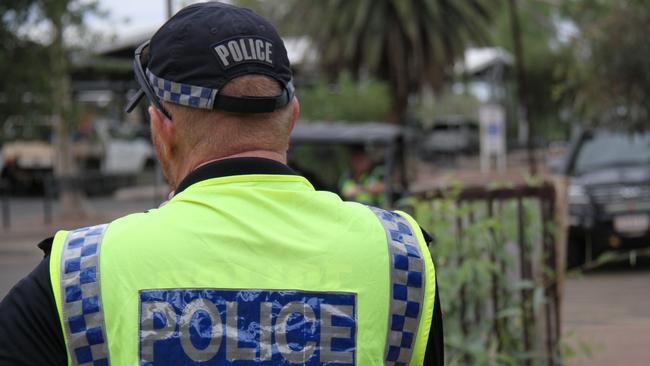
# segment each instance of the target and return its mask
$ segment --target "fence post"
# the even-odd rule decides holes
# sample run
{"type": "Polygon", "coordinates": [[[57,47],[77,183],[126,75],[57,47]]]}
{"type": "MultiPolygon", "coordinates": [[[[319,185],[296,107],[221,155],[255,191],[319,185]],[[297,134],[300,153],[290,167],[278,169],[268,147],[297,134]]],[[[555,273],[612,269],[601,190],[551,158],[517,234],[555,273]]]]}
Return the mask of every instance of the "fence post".
{"type": "MultiPolygon", "coordinates": [[[[502,351],[501,336],[501,329],[502,325],[501,319],[499,319],[499,313],[501,306],[499,299],[499,283],[496,269],[491,275],[491,290],[493,313],[493,331],[497,340],[497,351],[502,351]]],[[[490,226],[489,229],[489,233],[493,244],[489,253],[489,259],[496,267],[501,263],[497,263],[497,253],[499,249],[498,239],[494,227],[490,226]]],[[[487,202],[487,214],[490,219],[494,219],[494,201],[490,198],[487,202]]]]}
{"type": "MultiPolygon", "coordinates": [[[[517,200],[518,232],[519,254],[520,270],[522,280],[532,281],[531,265],[527,247],[525,230],[526,226],[522,195],[518,195],[517,200]]],[[[522,299],[521,303],[523,330],[523,350],[526,354],[530,353],[532,349],[530,336],[531,322],[533,318],[531,315],[531,290],[524,287],[521,291],[521,295],[522,299]]],[[[527,366],[533,365],[530,358],[527,354],[525,364],[527,366]]]]}
{"type": "Polygon", "coordinates": [[[44,191],[43,204],[44,224],[49,225],[52,221],[52,204],[54,187],[55,181],[51,175],[48,175],[44,181],[44,191]]]}
{"type": "Polygon", "coordinates": [[[555,200],[555,191],[552,186],[546,186],[540,197],[542,219],[543,225],[542,229],[543,251],[542,262],[544,270],[543,273],[543,283],[546,300],[545,307],[546,344],[548,355],[548,365],[553,366],[557,364],[558,358],[557,344],[560,338],[559,308],[558,293],[557,261],[555,249],[554,237],[550,230],[549,225],[554,224],[555,200]]]}
{"type": "MultiPolygon", "coordinates": [[[[484,305],[484,303],[480,297],[475,301],[473,310],[474,312],[474,321],[476,325],[480,324],[482,319],[482,312],[484,305]]],[[[474,205],[472,205],[473,201],[468,202],[469,207],[468,218],[468,227],[471,228],[475,225],[476,221],[476,213],[474,210],[474,205]]],[[[478,280],[476,272],[474,272],[473,277],[477,282],[478,280]]]]}
{"type": "MultiPolygon", "coordinates": [[[[458,267],[462,268],[464,261],[464,257],[465,253],[463,245],[463,219],[460,214],[462,211],[462,201],[456,200],[456,206],[457,210],[455,219],[456,233],[458,245],[458,249],[461,253],[458,257],[458,267]]],[[[460,318],[459,316],[461,330],[464,338],[467,339],[469,335],[469,325],[466,318],[467,310],[467,291],[466,284],[462,283],[460,290],[460,302],[459,306],[460,318]]],[[[465,364],[471,364],[470,358],[468,354],[464,353],[463,357],[465,364]]]]}
{"type": "Polygon", "coordinates": [[[2,202],[2,213],[3,229],[9,229],[11,225],[10,211],[9,192],[9,185],[6,180],[2,179],[4,180],[0,180],[0,188],[2,196],[1,198],[2,202]]]}

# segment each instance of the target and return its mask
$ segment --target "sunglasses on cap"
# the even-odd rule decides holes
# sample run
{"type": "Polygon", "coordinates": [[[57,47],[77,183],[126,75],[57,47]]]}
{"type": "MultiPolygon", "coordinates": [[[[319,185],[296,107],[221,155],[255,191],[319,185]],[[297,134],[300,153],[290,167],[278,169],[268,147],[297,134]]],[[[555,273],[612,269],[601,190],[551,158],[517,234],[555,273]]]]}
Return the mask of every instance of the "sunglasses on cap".
{"type": "Polygon", "coordinates": [[[136,49],[133,64],[133,70],[140,88],[130,101],[126,108],[126,112],[129,113],[135,108],[144,95],[150,102],[169,119],[172,119],[171,115],[164,107],[160,99],[156,94],[146,76],[145,69],[149,62],[149,40],[142,44],[136,49]]]}
{"type": "Polygon", "coordinates": [[[217,89],[184,84],[162,79],[152,74],[147,68],[150,58],[149,45],[150,41],[146,41],[136,49],[133,64],[134,73],[140,88],[127,105],[126,112],[130,113],[144,96],[171,121],[171,115],[163,106],[162,100],[191,107],[207,109],[213,109],[236,113],[269,113],[285,106],[292,100],[295,94],[295,90],[292,81],[288,82],[280,95],[267,97],[251,96],[236,97],[223,95],[219,95],[217,89]],[[174,88],[178,93],[170,92],[174,88]]]}

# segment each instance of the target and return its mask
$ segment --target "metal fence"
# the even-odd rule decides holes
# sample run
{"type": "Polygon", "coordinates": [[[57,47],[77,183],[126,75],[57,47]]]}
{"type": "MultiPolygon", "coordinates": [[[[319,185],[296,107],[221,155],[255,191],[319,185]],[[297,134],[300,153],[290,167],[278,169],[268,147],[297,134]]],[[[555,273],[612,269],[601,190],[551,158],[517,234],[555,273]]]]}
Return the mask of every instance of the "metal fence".
{"type": "Polygon", "coordinates": [[[546,183],[541,185],[498,188],[475,187],[422,191],[407,199],[420,223],[433,232],[436,240],[431,249],[434,259],[437,263],[443,298],[443,312],[447,306],[445,323],[451,359],[458,357],[457,364],[492,364],[557,365],[561,364],[560,351],[561,318],[559,281],[563,269],[558,256],[561,246],[556,244],[560,227],[557,219],[562,213],[556,210],[556,190],[553,184],[546,183]],[[473,344],[473,348],[463,343],[473,344]]]}

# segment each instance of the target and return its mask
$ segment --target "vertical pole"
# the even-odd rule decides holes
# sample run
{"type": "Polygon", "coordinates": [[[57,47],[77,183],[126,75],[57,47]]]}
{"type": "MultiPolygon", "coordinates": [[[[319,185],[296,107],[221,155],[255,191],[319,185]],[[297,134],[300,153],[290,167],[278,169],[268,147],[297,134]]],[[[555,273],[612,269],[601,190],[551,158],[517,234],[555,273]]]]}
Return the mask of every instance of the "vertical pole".
{"type": "Polygon", "coordinates": [[[2,217],[3,225],[4,229],[9,229],[11,225],[10,214],[9,191],[9,185],[3,179],[0,183],[0,188],[2,191],[2,217]]]}
{"type": "MultiPolygon", "coordinates": [[[[524,120],[527,125],[526,132],[526,145],[530,174],[536,176],[537,169],[535,156],[533,150],[532,134],[533,126],[529,118],[529,100],[527,80],[527,74],[525,64],[520,22],[518,8],[518,0],[509,0],[509,9],[515,56],[515,62],[519,100],[523,108],[523,114],[520,118],[524,120]]],[[[521,127],[521,123],[518,125],[521,127]]]]}
{"type": "Polygon", "coordinates": [[[551,223],[551,216],[549,215],[550,207],[549,198],[545,191],[539,196],[542,219],[542,265],[543,271],[542,271],[544,291],[544,295],[546,299],[544,310],[546,337],[547,358],[549,366],[554,366],[554,339],[552,327],[552,315],[551,302],[554,297],[552,292],[553,284],[552,273],[555,273],[555,269],[552,264],[553,251],[551,247],[549,230],[548,227],[551,223]]]}
{"type": "Polygon", "coordinates": [[[49,225],[52,220],[52,204],[54,188],[55,181],[51,175],[48,175],[44,181],[44,196],[43,200],[44,218],[44,224],[49,225]]]}
{"type": "MultiPolygon", "coordinates": [[[[466,315],[467,311],[467,287],[465,282],[461,284],[460,292],[459,317],[461,330],[464,339],[468,339],[469,335],[469,326],[467,323],[466,315]]],[[[465,252],[464,248],[463,227],[463,219],[458,212],[456,214],[456,233],[459,253],[458,260],[458,264],[459,268],[462,268],[464,261],[465,252]]],[[[468,353],[464,353],[463,358],[465,364],[472,364],[470,357],[468,353]]],[[[456,201],[457,212],[460,211],[462,205],[461,201],[456,201]]]]}
{"type": "MultiPolygon", "coordinates": [[[[481,323],[483,306],[482,298],[478,297],[473,305],[474,305],[474,320],[476,327],[481,323]]],[[[468,223],[470,228],[475,224],[476,220],[476,213],[472,207],[473,200],[469,204],[470,210],[468,216],[468,223]]],[[[476,272],[474,271],[472,274],[473,281],[480,281],[476,272]]],[[[480,250],[482,248],[473,248],[476,250],[480,250]]],[[[479,256],[482,256],[482,253],[479,253],[479,256]]]]}
{"type": "Polygon", "coordinates": [[[410,188],[409,185],[409,169],[407,160],[407,150],[405,145],[406,137],[404,132],[402,132],[401,136],[398,140],[398,153],[400,169],[400,181],[402,192],[400,196],[405,197],[408,193],[410,188]]]}
{"type": "Polygon", "coordinates": [[[386,168],[384,178],[384,189],[385,201],[388,207],[392,207],[394,202],[393,198],[394,188],[393,179],[396,162],[395,163],[396,141],[392,141],[386,148],[385,154],[386,168]]]}
{"type": "Polygon", "coordinates": [[[70,66],[64,40],[64,35],[66,27],[65,16],[67,14],[70,1],[48,1],[53,5],[44,7],[48,19],[52,25],[53,40],[49,46],[49,52],[51,77],[50,78],[52,90],[51,103],[51,114],[53,118],[55,129],[55,154],[54,173],[59,179],[60,186],[59,196],[63,215],[71,215],[75,217],[84,214],[83,195],[77,187],[69,185],[71,178],[78,174],[78,168],[75,162],[71,145],[70,136],[73,106],[70,76],[70,66]]]}
{"type": "MultiPolygon", "coordinates": [[[[530,264],[528,256],[528,250],[525,235],[525,216],[522,197],[518,195],[517,200],[518,231],[519,253],[519,257],[521,276],[522,280],[532,280],[530,270],[530,264]]],[[[521,289],[521,305],[522,313],[523,335],[523,352],[527,354],[532,350],[531,341],[529,332],[531,327],[530,305],[530,290],[525,288],[521,289]]],[[[532,364],[531,359],[527,356],[525,363],[526,366],[531,366],[532,364]]]]}
{"type": "Polygon", "coordinates": [[[166,9],[167,19],[171,18],[173,14],[173,7],[172,0],[166,0],[166,9]]]}
{"type": "MultiPolygon", "coordinates": [[[[551,289],[552,302],[553,306],[552,312],[553,318],[553,342],[552,347],[553,365],[557,365],[561,364],[561,354],[559,351],[559,347],[561,336],[561,319],[560,296],[561,289],[559,279],[559,274],[562,269],[558,267],[558,254],[556,250],[557,246],[554,241],[556,237],[551,229],[547,228],[548,232],[550,256],[549,259],[549,265],[552,269],[553,279],[551,289]]],[[[560,216],[557,213],[558,208],[557,203],[557,196],[558,192],[554,186],[550,186],[548,190],[549,191],[548,198],[549,205],[548,210],[548,215],[555,224],[553,227],[560,227],[560,231],[562,227],[557,225],[560,216]]]]}
{"type": "MultiPolygon", "coordinates": [[[[496,270],[491,273],[491,290],[493,313],[493,331],[497,340],[497,351],[501,351],[502,347],[501,340],[501,322],[498,316],[501,307],[499,299],[499,283],[496,270]]],[[[494,227],[490,226],[489,233],[493,243],[489,251],[489,261],[494,264],[496,269],[498,268],[497,257],[500,246],[495,231],[494,227]]],[[[489,218],[493,220],[494,214],[494,203],[492,199],[487,200],[487,213],[489,218]]]]}

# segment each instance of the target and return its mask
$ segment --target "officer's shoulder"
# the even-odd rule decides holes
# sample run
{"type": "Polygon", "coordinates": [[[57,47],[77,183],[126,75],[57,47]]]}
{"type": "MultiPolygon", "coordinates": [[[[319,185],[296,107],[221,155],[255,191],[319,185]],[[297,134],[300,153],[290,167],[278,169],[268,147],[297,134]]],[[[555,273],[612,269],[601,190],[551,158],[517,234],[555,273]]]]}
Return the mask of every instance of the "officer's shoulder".
{"type": "Polygon", "coordinates": [[[426,230],[420,226],[419,225],[419,229],[421,230],[425,242],[430,245],[434,243],[435,241],[435,237],[426,230]]]}
{"type": "Polygon", "coordinates": [[[120,233],[124,229],[128,228],[130,229],[134,228],[144,229],[155,224],[154,222],[159,218],[160,214],[158,209],[153,209],[148,211],[129,214],[118,218],[109,223],[108,231],[113,235],[120,233]]]}
{"type": "MultiPolygon", "coordinates": [[[[401,211],[398,212],[392,211],[389,212],[400,214],[399,215],[406,219],[409,219],[416,223],[417,227],[421,231],[424,241],[428,245],[432,245],[435,241],[435,237],[426,230],[416,222],[414,218],[409,214],[405,212],[401,211]]],[[[369,205],[368,208],[370,208],[369,205]]]]}
{"type": "MultiPolygon", "coordinates": [[[[152,218],[151,210],[148,211],[128,214],[108,222],[91,225],[78,227],[68,231],[80,233],[87,232],[88,230],[101,229],[100,231],[95,230],[94,233],[102,233],[102,235],[109,233],[111,236],[121,232],[124,227],[137,227],[141,228],[146,226],[148,221],[152,218]]],[[[54,237],[43,240],[38,246],[48,255],[51,250],[54,239],[54,237]]]]}
{"type": "Polygon", "coordinates": [[[53,236],[50,237],[45,239],[38,243],[37,246],[44,254],[44,256],[48,256],[51,252],[54,240],[53,236]]]}

